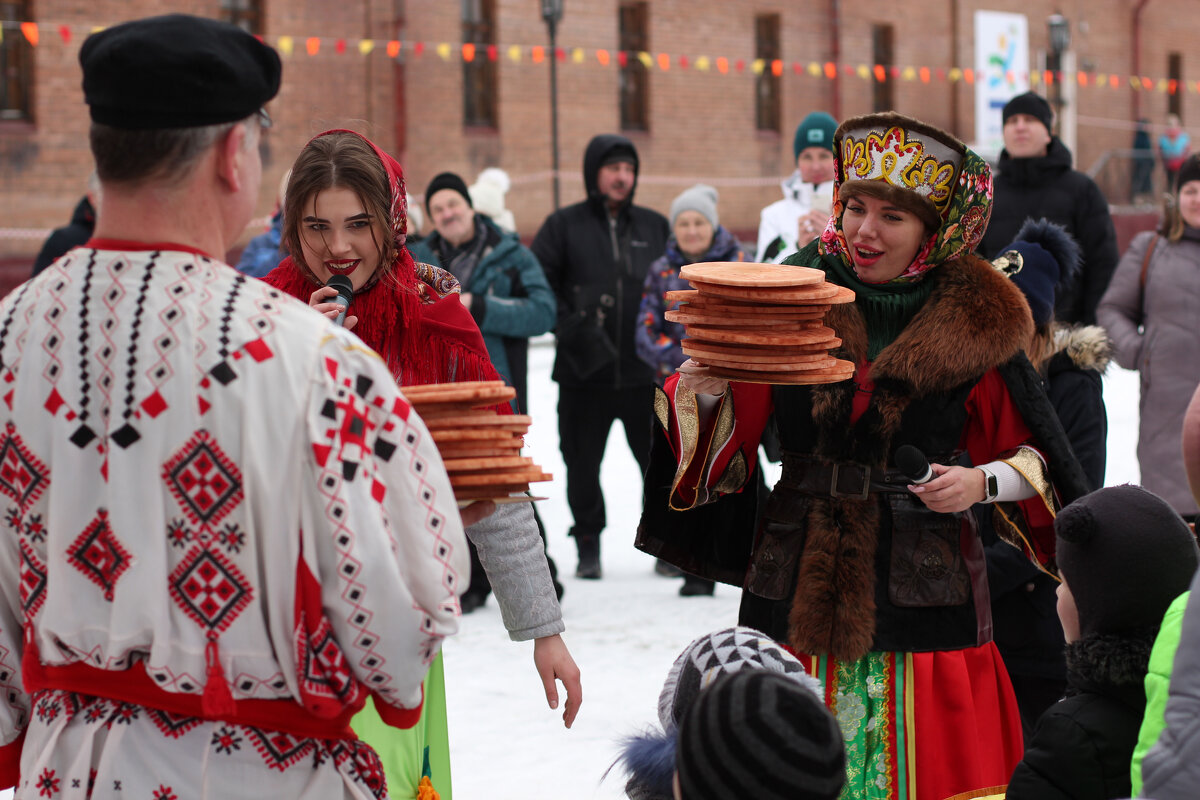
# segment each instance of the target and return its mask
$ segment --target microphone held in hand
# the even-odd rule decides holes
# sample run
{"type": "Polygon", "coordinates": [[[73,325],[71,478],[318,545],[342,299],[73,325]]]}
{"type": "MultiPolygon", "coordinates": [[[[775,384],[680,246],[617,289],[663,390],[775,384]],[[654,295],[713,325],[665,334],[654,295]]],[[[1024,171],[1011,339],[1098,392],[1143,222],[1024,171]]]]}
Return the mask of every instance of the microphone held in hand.
{"type": "Polygon", "coordinates": [[[344,275],[333,275],[325,285],[336,289],[338,293],[335,297],[330,298],[329,301],[340,305],[342,309],[335,321],[339,326],[344,325],[344,321],[346,316],[346,310],[353,299],[354,291],[350,278],[344,275]]]}
{"type": "Polygon", "coordinates": [[[895,465],[916,484],[923,484],[932,479],[934,475],[927,458],[919,449],[911,445],[902,445],[895,452],[895,465]]]}

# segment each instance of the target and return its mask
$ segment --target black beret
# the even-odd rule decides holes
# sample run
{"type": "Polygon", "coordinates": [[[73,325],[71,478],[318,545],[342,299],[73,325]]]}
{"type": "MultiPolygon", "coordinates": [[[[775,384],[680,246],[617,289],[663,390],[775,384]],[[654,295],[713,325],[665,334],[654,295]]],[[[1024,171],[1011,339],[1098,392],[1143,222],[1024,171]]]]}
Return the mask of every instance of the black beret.
{"type": "Polygon", "coordinates": [[[252,115],[279,92],[281,63],[275,51],[238,27],[211,19],[175,14],[126,22],[93,34],[83,43],[79,56],[83,74],[83,92],[94,122],[122,129],[139,130],[198,127],[237,121],[252,115]]]}

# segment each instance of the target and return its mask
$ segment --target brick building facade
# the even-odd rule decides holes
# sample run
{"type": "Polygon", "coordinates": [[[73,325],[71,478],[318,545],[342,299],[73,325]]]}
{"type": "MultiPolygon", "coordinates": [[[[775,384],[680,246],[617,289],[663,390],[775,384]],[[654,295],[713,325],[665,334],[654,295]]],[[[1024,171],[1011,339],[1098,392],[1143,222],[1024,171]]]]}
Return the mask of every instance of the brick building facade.
{"type": "MultiPolygon", "coordinates": [[[[1190,62],[1188,45],[1200,39],[1196,0],[933,0],[910,14],[883,0],[761,0],[731,3],[715,0],[569,0],[557,30],[561,197],[564,204],[582,198],[580,167],[584,145],[594,133],[623,130],[638,146],[643,164],[639,202],[666,211],[672,196],[699,179],[719,186],[723,224],[752,235],[761,208],[779,197],[778,180],[792,170],[792,132],[804,113],[821,108],[843,118],[887,105],[973,139],[975,89],[957,71],[974,63],[974,13],[982,9],[1026,14],[1032,67],[1042,68],[1048,44],[1046,18],[1057,11],[1071,22],[1071,52],[1091,82],[1076,89],[1077,164],[1085,169],[1129,145],[1138,114],[1160,123],[1172,109],[1187,123],[1200,122],[1200,66],[1190,62]],[[1119,88],[1093,86],[1100,75],[1118,75],[1119,88]],[[876,61],[898,67],[874,80],[876,61]],[[1130,77],[1149,76],[1150,87],[1131,88],[1130,77]],[[1174,94],[1164,89],[1172,76],[1180,81],[1174,94]],[[622,67],[621,41],[631,48],[622,67]]],[[[276,122],[267,139],[260,214],[269,214],[279,178],[307,137],[328,127],[354,127],[398,155],[406,167],[410,193],[419,194],[433,174],[450,168],[469,180],[486,166],[501,166],[514,178],[508,201],[522,235],[531,236],[552,206],[550,80],[548,41],[540,6],[531,0],[264,0],[3,0],[0,10],[9,15],[0,44],[10,82],[1,99],[24,108],[0,110],[0,256],[21,257],[35,253],[41,240],[18,229],[46,229],[66,222],[91,169],[77,60],[79,46],[90,29],[169,9],[216,17],[238,16],[284,54],[284,87],[269,109],[276,122]],[[14,24],[23,21],[38,23],[37,47],[14,24]],[[10,78],[19,67],[30,77],[27,85],[14,88],[10,78]],[[469,65],[460,43],[477,41],[469,65]]]]}

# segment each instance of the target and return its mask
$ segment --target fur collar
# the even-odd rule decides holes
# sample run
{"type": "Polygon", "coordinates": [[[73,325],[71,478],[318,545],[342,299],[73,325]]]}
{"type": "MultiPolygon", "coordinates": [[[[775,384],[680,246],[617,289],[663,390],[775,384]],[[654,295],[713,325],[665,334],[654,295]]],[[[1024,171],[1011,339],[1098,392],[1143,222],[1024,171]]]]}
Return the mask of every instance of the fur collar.
{"type": "Polygon", "coordinates": [[[1117,689],[1133,687],[1140,693],[1143,689],[1155,632],[1149,631],[1139,635],[1119,636],[1108,634],[1092,635],[1068,644],[1065,653],[1069,684],[1075,689],[1090,690],[1117,689]]]}
{"type": "MultiPolygon", "coordinates": [[[[912,396],[919,397],[951,389],[1009,360],[1029,342],[1033,327],[1028,304],[1019,289],[984,260],[970,254],[940,266],[927,277],[935,284],[929,299],[893,343],[883,349],[872,365],[871,376],[876,381],[895,380],[907,386],[912,396]]],[[[867,338],[863,317],[853,304],[833,306],[826,318],[842,339],[841,356],[859,363],[866,357],[867,338]]]]}
{"type": "Polygon", "coordinates": [[[1094,370],[1103,374],[1111,361],[1113,354],[1113,346],[1105,330],[1097,326],[1061,326],[1056,329],[1054,334],[1055,354],[1064,354],[1075,368],[1086,370],[1094,370]]]}

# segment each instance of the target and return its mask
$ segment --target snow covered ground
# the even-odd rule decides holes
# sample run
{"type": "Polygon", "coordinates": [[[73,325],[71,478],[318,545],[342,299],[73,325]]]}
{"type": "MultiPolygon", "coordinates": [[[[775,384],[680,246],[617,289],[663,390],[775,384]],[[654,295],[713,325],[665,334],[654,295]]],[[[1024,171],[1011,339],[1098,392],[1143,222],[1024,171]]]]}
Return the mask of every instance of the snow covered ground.
{"type": "MultiPolygon", "coordinates": [[[[614,759],[620,738],[655,722],[657,697],[670,664],[691,638],[736,622],[738,598],[736,589],[718,585],[715,597],[681,598],[677,593],[680,581],[654,575],[653,560],[632,547],[641,502],[639,473],[618,426],[613,428],[602,476],[608,511],[608,528],[602,539],[603,581],[576,581],[574,546],[565,534],[570,522],[557,443],[556,385],[548,379],[554,350],[545,336],[530,349],[531,428],[527,451],[557,479],[536,487],[549,498],[538,505],[566,588],[563,606],[567,627],[564,637],[583,673],[584,703],[572,730],[563,729],[560,712],[549,711],[532,660],[532,643],[511,643],[504,630],[494,600],[464,619],[460,633],[444,645],[454,793],[456,800],[613,800],[622,797],[623,777],[615,772],[602,782],[602,776],[614,759]]],[[[1110,425],[1107,483],[1137,482],[1136,458],[1138,375],[1113,367],[1104,385],[1110,425]]],[[[12,798],[11,792],[0,792],[0,800],[12,798]]]]}

